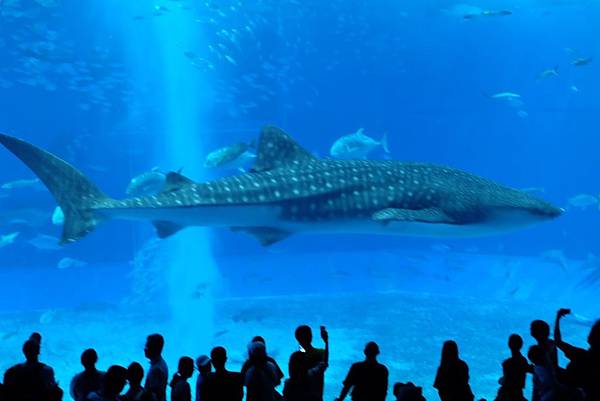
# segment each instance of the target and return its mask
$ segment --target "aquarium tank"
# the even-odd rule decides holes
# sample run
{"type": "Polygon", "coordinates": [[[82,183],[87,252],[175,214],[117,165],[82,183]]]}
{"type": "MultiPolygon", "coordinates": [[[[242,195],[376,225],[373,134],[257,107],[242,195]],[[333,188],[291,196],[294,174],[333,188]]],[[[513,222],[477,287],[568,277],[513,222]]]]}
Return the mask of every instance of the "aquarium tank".
{"type": "MultiPolygon", "coordinates": [[[[442,0],[306,0],[0,0],[0,273],[0,372],[24,360],[20,348],[34,331],[42,335],[40,360],[51,366],[66,399],[84,349],[96,349],[99,370],[136,361],[149,366],[143,350],[148,334],[164,335],[164,358],[172,375],[181,356],[209,355],[215,345],[227,348],[229,370],[240,371],[253,336],[264,336],[268,354],[278,362],[287,378],[289,356],[300,348],[294,334],[298,325],[312,326],[315,347],[323,348],[319,326],[328,328],[330,348],[329,366],[325,374],[324,400],[338,397],[351,364],[364,359],[364,345],[374,340],[380,347],[379,361],[389,369],[389,400],[394,382],[414,382],[428,400],[439,399],[434,383],[443,342],[453,339],[470,370],[470,385],[476,398],[495,399],[510,333],[524,337],[523,355],[534,342],[529,324],[538,318],[552,325],[559,307],[573,310],[563,321],[563,339],[584,348],[590,328],[600,315],[597,298],[600,287],[599,201],[600,45],[600,3],[590,0],[462,1],[442,0]]],[[[531,397],[530,377],[524,394],[531,397]]]]}

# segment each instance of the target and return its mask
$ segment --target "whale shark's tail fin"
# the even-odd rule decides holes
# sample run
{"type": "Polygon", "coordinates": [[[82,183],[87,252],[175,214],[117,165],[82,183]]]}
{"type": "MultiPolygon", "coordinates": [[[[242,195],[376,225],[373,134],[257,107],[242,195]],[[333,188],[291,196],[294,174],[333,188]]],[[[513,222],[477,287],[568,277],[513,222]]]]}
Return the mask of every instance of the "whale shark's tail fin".
{"type": "Polygon", "coordinates": [[[6,135],[0,134],[0,143],[13,153],[34,172],[50,191],[65,215],[62,237],[60,243],[64,244],[76,241],[84,236],[95,228],[101,219],[91,210],[91,206],[103,200],[109,199],[100,189],[79,171],[68,163],[48,152],[22,140],[6,135]]]}

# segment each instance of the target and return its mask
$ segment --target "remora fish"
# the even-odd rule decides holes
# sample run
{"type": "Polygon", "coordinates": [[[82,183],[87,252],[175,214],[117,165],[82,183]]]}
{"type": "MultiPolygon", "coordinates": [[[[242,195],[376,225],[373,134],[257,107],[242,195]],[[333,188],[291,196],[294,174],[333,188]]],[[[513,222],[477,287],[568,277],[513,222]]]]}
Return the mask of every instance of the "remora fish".
{"type": "Polygon", "coordinates": [[[168,173],[165,190],[159,194],[122,200],[111,199],[74,167],[55,156],[22,140],[0,134],[0,142],[25,163],[44,183],[55,197],[65,216],[61,244],[71,243],[85,236],[103,221],[111,219],[148,220],[153,222],[160,238],[168,237],[184,227],[193,225],[202,226],[227,227],[252,234],[264,245],[269,245],[298,232],[365,233],[435,236],[475,236],[506,231],[558,217],[563,210],[529,194],[459,170],[426,163],[356,160],[351,161],[316,159],[279,128],[269,126],[262,129],[256,163],[250,172],[203,183],[197,183],[177,173],[168,173]]]}

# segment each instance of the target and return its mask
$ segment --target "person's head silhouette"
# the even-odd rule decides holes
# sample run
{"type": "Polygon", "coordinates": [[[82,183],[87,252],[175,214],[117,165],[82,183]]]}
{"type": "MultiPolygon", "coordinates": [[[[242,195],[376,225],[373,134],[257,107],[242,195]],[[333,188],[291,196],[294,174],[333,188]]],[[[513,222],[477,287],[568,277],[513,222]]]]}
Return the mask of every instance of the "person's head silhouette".
{"type": "Polygon", "coordinates": [[[541,320],[535,320],[531,323],[530,330],[531,336],[540,344],[544,343],[549,339],[550,333],[550,326],[545,321],[541,320]]]}
{"type": "Polygon", "coordinates": [[[132,362],[127,369],[127,380],[131,387],[140,387],[144,376],[144,370],[141,364],[137,362],[132,362]]]}
{"type": "Polygon", "coordinates": [[[523,341],[522,337],[517,334],[512,334],[509,338],[508,345],[510,350],[514,353],[516,353],[520,351],[523,345],[523,341]]]}
{"type": "Polygon", "coordinates": [[[298,342],[302,348],[306,350],[311,349],[312,345],[312,341],[313,337],[311,328],[306,325],[301,325],[296,329],[295,333],[295,337],[298,342]]]}
{"type": "Polygon", "coordinates": [[[192,358],[184,356],[180,358],[178,365],[178,372],[182,378],[187,379],[191,377],[192,377],[194,370],[194,362],[192,358]]]}
{"type": "Polygon", "coordinates": [[[593,326],[588,336],[588,344],[590,345],[590,349],[596,352],[600,352],[600,320],[598,320],[593,326]]]}
{"type": "Polygon", "coordinates": [[[28,339],[24,344],[22,350],[27,362],[37,362],[39,358],[40,350],[40,344],[37,340],[28,339]]]}
{"type": "Polygon", "coordinates": [[[151,360],[157,359],[161,356],[164,346],[164,339],[162,335],[158,334],[152,334],[147,337],[146,345],[144,351],[147,358],[151,360]]]}
{"type": "Polygon", "coordinates": [[[366,356],[367,360],[376,360],[376,359],[380,352],[379,346],[375,342],[371,341],[371,342],[367,343],[364,350],[364,355],[366,356]]]}
{"type": "Polygon", "coordinates": [[[457,343],[455,341],[449,340],[443,344],[441,360],[441,365],[451,364],[459,361],[459,351],[457,343]]]}
{"type": "Polygon", "coordinates": [[[91,371],[95,370],[95,365],[98,361],[98,357],[97,352],[93,349],[86,349],[81,355],[81,363],[86,371],[91,371]]]}
{"type": "Polygon", "coordinates": [[[112,397],[118,396],[122,391],[126,383],[127,375],[127,369],[121,366],[114,365],[109,368],[104,376],[103,383],[103,391],[105,396],[112,397]]]}
{"type": "Polygon", "coordinates": [[[211,361],[216,371],[220,371],[224,370],[227,359],[227,353],[225,348],[220,346],[216,346],[218,347],[213,348],[211,352],[211,361]]]}

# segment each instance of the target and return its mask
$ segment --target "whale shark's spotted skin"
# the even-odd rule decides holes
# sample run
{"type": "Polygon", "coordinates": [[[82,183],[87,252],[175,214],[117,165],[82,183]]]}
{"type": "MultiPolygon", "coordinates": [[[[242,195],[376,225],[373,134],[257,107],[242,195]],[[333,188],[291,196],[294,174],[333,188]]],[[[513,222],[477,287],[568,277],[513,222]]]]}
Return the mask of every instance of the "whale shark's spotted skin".
{"type": "Polygon", "coordinates": [[[423,163],[360,160],[352,161],[318,159],[312,156],[285,133],[274,127],[267,127],[263,130],[259,144],[256,164],[250,172],[204,183],[196,183],[177,173],[169,173],[165,191],[152,196],[115,200],[108,198],[78,172],[56,157],[33,146],[6,136],[0,136],[0,141],[26,162],[50,188],[58,199],[73,209],[73,193],[65,195],[57,186],[79,193],[76,217],[86,215],[89,220],[77,229],[65,222],[66,242],[78,238],[91,230],[96,223],[104,218],[124,218],[147,219],[154,221],[161,236],[169,236],[185,225],[201,225],[228,226],[254,234],[265,244],[273,243],[296,231],[329,231],[386,232],[388,226],[398,227],[395,223],[405,223],[409,230],[399,229],[400,233],[456,232],[451,227],[469,226],[474,234],[497,231],[559,216],[562,210],[525,192],[512,189],[457,169],[423,163]],[[26,152],[38,152],[33,165],[26,152]],[[58,174],[64,179],[62,183],[49,182],[58,174]],[[424,225],[437,226],[435,230],[422,230],[424,225]]]}

